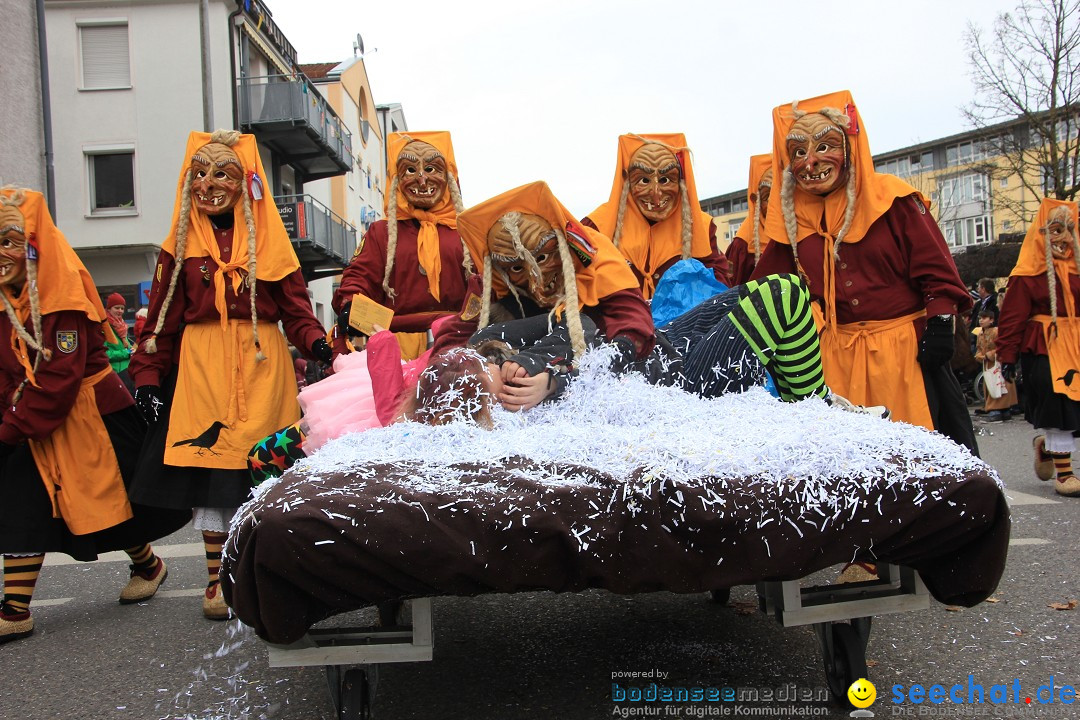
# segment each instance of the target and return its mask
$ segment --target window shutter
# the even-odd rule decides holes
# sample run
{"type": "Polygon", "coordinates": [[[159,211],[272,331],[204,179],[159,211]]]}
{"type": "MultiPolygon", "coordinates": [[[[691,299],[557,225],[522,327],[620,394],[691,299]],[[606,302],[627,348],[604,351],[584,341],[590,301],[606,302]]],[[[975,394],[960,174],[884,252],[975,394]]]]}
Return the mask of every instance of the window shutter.
{"type": "Polygon", "coordinates": [[[90,25],[80,27],[82,57],[83,89],[125,87],[130,87],[130,70],[128,28],[127,24],[115,25],[90,25]]]}

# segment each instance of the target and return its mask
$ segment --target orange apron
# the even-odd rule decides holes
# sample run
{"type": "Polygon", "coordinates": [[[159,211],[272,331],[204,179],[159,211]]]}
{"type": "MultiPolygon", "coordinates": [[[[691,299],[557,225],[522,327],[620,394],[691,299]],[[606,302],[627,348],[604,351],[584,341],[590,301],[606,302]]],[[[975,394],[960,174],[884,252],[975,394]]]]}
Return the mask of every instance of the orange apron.
{"type": "Polygon", "coordinates": [[[164,460],[170,466],[246,470],[248,453],[257,442],[279,429],[296,423],[300,416],[294,367],[285,339],[275,323],[258,322],[261,345],[266,360],[257,362],[250,320],[229,319],[224,332],[216,321],[186,325],[182,336],[177,384],[170,413],[164,460]]]}
{"type": "Polygon", "coordinates": [[[913,321],[925,315],[924,310],[897,318],[825,326],[821,333],[820,340],[825,380],[831,389],[856,404],[865,406],[884,405],[892,412],[892,419],[934,429],[929,409],[920,365],[917,361],[918,343],[913,321]]]}
{"type": "Polygon", "coordinates": [[[114,372],[110,365],[83,380],[72,408],[62,424],[47,437],[41,440],[29,439],[29,445],[53,507],[53,517],[62,518],[73,535],[84,535],[113,527],[133,517],[115,452],[97,407],[94,386],[114,372]]]}
{"type": "Polygon", "coordinates": [[[1049,356],[1051,375],[1055,392],[1066,396],[1075,401],[1080,402],[1080,317],[1057,317],[1057,333],[1050,328],[1051,315],[1036,315],[1031,318],[1041,323],[1049,356]]]}

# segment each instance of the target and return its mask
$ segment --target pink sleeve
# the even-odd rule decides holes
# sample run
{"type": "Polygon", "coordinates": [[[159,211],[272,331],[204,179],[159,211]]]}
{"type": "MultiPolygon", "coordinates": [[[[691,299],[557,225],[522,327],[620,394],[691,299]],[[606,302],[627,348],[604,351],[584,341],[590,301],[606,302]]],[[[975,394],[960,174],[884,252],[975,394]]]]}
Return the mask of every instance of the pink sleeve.
{"type": "Polygon", "coordinates": [[[396,337],[393,333],[384,330],[376,333],[369,338],[366,346],[368,371],[371,378],[377,416],[384,426],[389,425],[394,419],[400,406],[404,383],[401,359],[401,350],[396,337]]]}

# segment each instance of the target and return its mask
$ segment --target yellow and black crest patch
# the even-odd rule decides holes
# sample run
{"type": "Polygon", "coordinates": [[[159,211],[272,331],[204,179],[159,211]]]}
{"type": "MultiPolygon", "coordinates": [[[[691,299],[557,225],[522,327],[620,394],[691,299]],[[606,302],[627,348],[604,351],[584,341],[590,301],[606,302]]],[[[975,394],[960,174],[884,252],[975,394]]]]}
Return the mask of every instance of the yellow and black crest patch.
{"type": "Polygon", "coordinates": [[[366,234],[360,237],[352,257],[355,258],[361,253],[365,244],[366,238],[366,234]]]}
{"type": "Polygon", "coordinates": [[[470,294],[467,299],[463,310],[460,316],[463,320],[469,321],[477,319],[480,313],[482,302],[480,296],[474,294],[470,294]]]}
{"type": "Polygon", "coordinates": [[[156,268],[155,277],[156,281],[160,283],[162,274],[162,265],[163,264],[159,263],[156,268]]]}
{"type": "Polygon", "coordinates": [[[76,350],[78,346],[78,331],[57,331],[56,336],[56,346],[61,352],[70,353],[76,350]]]}

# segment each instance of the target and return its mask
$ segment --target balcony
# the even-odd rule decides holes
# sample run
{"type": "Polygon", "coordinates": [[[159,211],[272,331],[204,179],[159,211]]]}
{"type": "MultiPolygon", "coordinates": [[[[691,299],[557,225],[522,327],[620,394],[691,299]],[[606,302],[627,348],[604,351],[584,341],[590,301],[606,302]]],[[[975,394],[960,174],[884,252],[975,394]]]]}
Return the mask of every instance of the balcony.
{"type": "Polygon", "coordinates": [[[294,166],[302,175],[305,182],[344,174],[352,169],[352,153],[351,134],[306,76],[273,75],[238,79],[239,118],[242,131],[254,133],[260,142],[274,150],[284,162],[294,166]]]}
{"type": "Polygon", "coordinates": [[[320,202],[308,195],[289,195],[274,198],[298,257],[306,280],[310,281],[339,274],[352,258],[356,245],[356,229],[320,202]]]}

